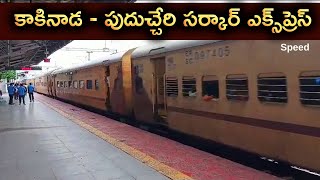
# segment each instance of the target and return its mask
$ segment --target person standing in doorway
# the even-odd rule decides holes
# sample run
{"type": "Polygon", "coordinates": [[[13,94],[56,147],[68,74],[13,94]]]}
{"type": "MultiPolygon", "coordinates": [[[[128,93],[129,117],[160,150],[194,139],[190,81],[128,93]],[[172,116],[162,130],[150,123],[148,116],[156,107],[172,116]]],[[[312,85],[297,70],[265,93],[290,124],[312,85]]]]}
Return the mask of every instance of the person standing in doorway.
{"type": "Polygon", "coordinates": [[[18,89],[19,97],[19,105],[21,105],[21,100],[23,100],[23,104],[26,105],[25,103],[25,99],[26,91],[27,93],[26,87],[24,87],[22,83],[21,83],[18,89]]]}
{"type": "Polygon", "coordinates": [[[7,90],[8,88],[9,100],[9,105],[13,105],[13,98],[15,93],[15,89],[13,85],[15,84],[13,83],[12,83],[8,86],[7,90]]]}
{"type": "Polygon", "coordinates": [[[31,82],[28,87],[28,91],[30,102],[34,102],[34,94],[33,96],[34,89],[34,87],[31,82]]]}

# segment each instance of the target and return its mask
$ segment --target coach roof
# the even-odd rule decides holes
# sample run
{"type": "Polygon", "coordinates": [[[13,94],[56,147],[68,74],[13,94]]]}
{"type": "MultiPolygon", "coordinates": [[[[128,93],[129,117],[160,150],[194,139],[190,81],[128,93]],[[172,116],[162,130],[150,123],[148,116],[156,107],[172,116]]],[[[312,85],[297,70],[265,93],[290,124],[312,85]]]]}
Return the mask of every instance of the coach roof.
{"type": "Polygon", "coordinates": [[[107,65],[116,62],[121,61],[122,56],[127,52],[125,51],[123,52],[119,52],[115,54],[109,55],[104,55],[92,61],[91,61],[81,64],[71,67],[61,69],[54,72],[51,74],[58,74],[67,72],[72,71],[83,69],[84,69],[101,65],[107,65]]]}
{"type": "Polygon", "coordinates": [[[196,46],[200,46],[208,44],[216,43],[222,40],[166,40],[168,41],[164,41],[160,42],[154,41],[156,43],[152,45],[146,45],[138,48],[133,52],[132,57],[133,59],[142,57],[155,55],[159,54],[173,51],[177,50],[184,49],[196,46]]]}

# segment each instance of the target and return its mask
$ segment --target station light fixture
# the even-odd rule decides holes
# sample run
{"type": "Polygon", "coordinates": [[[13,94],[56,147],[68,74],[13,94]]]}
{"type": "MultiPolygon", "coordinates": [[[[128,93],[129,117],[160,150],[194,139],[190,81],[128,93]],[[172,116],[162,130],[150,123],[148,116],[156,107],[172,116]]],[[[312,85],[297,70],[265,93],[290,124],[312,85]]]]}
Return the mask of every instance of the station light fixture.
{"type": "Polygon", "coordinates": [[[44,58],[44,60],[42,61],[46,62],[50,62],[50,58],[44,58]]]}

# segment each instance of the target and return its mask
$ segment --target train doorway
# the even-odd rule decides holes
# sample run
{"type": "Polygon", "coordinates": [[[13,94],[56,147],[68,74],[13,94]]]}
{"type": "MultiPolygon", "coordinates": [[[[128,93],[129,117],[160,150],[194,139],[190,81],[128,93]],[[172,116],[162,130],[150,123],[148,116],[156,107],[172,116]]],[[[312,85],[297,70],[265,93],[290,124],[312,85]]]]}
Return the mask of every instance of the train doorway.
{"type": "Polygon", "coordinates": [[[107,97],[105,103],[107,111],[111,111],[111,102],[110,97],[111,99],[110,88],[110,67],[108,66],[106,66],[105,76],[106,88],[106,92],[107,96],[105,97],[107,97]]]}
{"type": "Polygon", "coordinates": [[[53,96],[54,98],[57,97],[56,90],[57,90],[57,86],[56,77],[55,79],[56,75],[53,75],[52,79],[53,83],[53,87],[54,91],[53,94],[54,92],[53,96]]]}
{"type": "Polygon", "coordinates": [[[154,93],[152,93],[153,103],[153,110],[154,118],[158,123],[167,125],[167,115],[166,106],[167,106],[165,98],[165,74],[166,70],[165,57],[158,57],[160,58],[155,58],[151,59],[151,61],[153,65],[153,70],[152,87],[154,93]]]}

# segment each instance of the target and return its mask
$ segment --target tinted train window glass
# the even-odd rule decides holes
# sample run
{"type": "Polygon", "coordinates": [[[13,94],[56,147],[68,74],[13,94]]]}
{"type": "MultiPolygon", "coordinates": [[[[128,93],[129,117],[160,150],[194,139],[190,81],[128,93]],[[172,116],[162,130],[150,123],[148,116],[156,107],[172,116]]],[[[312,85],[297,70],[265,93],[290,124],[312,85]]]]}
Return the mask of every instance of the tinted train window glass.
{"type": "Polygon", "coordinates": [[[209,76],[204,76],[202,80],[202,95],[204,99],[205,100],[218,99],[219,97],[219,81],[217,77],[215,76],[207,75],[209,76]]]}
{"type": "Polygon", "coordinates": [[[170,97],[177,97],[178,95],[178,79],[174,77],[167,77],[166,80],[166,95],[170,97]]]}
{"type": "Polygon", "coordinates": [[[69,81],[68,83],[68,87],[72,88],[72,81],[69,81]]]}
{"type": "Polygon", "coordinates": [[[184,97],[195,97],[196,95],[196,78],[192,77],[183,77],[182,82],[182,92],[184,97]]]}
{"type": "Polygon", "coordinates": [[[63,81],[60,81],[60,87],[64,87],[63,81]]]}
{"type": "Polygon", "coordinates": [[[92,80],[87,80],[87,84],[86,85],[87,89],[92,89],[92,80]]]}
{"type": "Polygon", "coordinates": [[[98,90],[99,88],[99,81],[97,80],[95,80],[95,89],[98,90]]]}
{"type": "Polygon", "coordinates": [[[299,80],[300,82],[300,100],[302,104],[309,105],[320,105],[320,76],[312,75],[314,76],[300,76],[299,80]]]}
{"type": "Polygon", "coordinates": [[[68,87],[68,82],[66,81],[64,81],[64,87],[68,88],[66,87],[68,87]]]}
{"type": "Polygon", "coordinates": [[[80,89],[83,89],[84,87],[84,81],[82,80],[79,81],[80,87],[80,89]]]}
{"type": "Polygon", "coordinates": [[[203,93],[201,94],[204,96],[211,96],[216,99],[220,98],[219,97],[219,81],[217,80],[214,80],[210,81],[203,81],[202,84],[203,93]]]}
{"type": "Polygon", "coordinates": [[[258,99],[263,102],[272,102],[283,103],[287,103],[287,98],[288,100],[287,93],[287,86],[286,77],[284,76],[276,77],[272,76],[274,77],[258,77],[258,99]]]}
{"type": "Polygon", "coordinates": [[[78,87],[78,81],[74,81],[73,84],[73,88],[77,89],[78,87]]]}
{"type": "Polygon", "coordinates": [[[228,75],[226,79],[226,95],[228,100],[234,100],[247,101],[249,97],[248,84],[248,78],[244,75],[228,75]]]}

